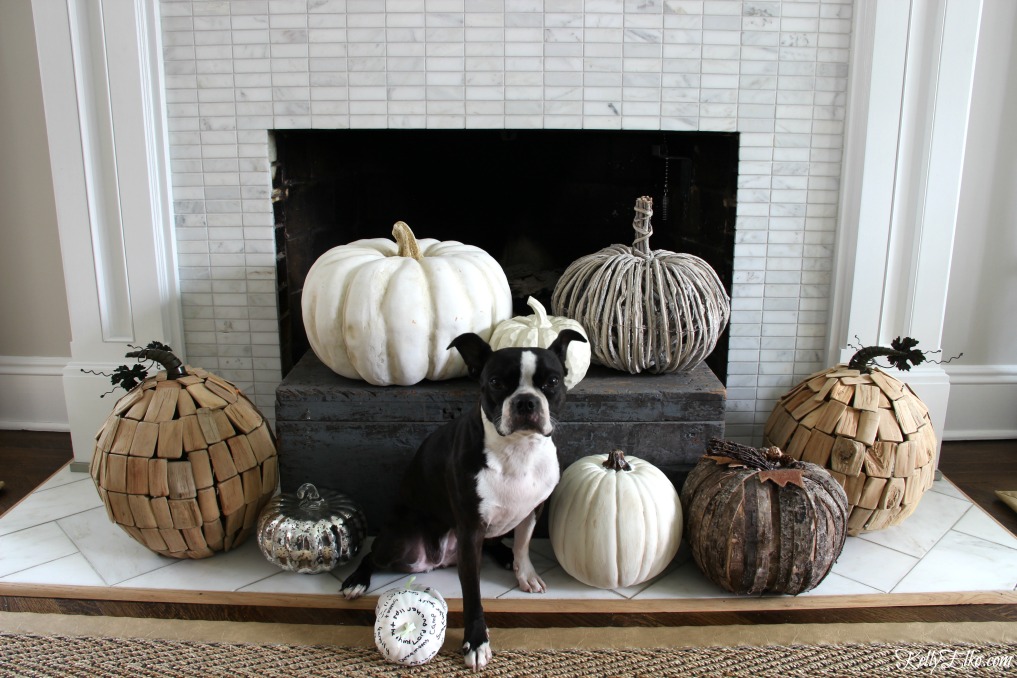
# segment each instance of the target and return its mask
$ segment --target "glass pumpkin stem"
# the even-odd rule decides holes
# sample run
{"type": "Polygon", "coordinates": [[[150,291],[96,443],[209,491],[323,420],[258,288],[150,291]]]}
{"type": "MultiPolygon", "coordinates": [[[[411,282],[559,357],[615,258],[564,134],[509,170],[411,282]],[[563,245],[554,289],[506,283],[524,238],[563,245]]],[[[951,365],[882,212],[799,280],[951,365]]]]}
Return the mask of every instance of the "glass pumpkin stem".
{"type": "Polygon", "coordinates": [[[626,461],[624,452],[620,450],[614,450],[608,454],[608,459],[602,464],[606,468],[615,471],[631,471],[632,469],[631,465],[626,461]]]}
{"type": "Polygon", "coordinates": [[[409,257],[419,261],[422,257],[418,242],[409,226],[404,221],[399,221],[394,224],[392,234],[398,246],[397,256],[404,257],[409,257]]]}
{"type": "Polygon", "coordinates": [[[649,239],[653,232],[652,226],[650,220],[653,213],[652,206],[652,197],[644,196],[637,199],[634,209],[636,214],[633,223],[633,227],[636,234],[633,244],[633,252],[644,257],[651,257],[651,250],[649,244],[649,239]]]}
{"type": "Polygon", "coordinates": [[[310,512],[319,511],[325,506],[326,502],[321,497],[316,487],[310,483],[305,483],[298,488],[297,493],[297,498],[301,500],[299,505],[302,510],[310,512]]]}

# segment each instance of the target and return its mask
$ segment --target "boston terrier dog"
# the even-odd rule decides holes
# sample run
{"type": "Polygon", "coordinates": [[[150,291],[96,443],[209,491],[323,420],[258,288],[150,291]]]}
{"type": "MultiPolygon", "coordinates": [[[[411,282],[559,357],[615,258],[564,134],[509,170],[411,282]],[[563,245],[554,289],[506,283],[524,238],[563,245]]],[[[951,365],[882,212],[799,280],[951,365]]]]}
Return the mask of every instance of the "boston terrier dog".
{"type": "Polygon", "coordinates": [[[355,571],[343,582],[341,592],[348,599],[356,599],[368,590],[372,574],[376,569],[417,573],[456,564],[462,589],[465,634],[463,648],[466,665],[475,670],[484,668],[492,654],[482,608],[479,577],[482,549],[488,550],[504,567],[512,567],[521,590],[540,594],[546,589],[528,557],[530,541],[540,510],[559,480],[559,465],[552,437],[557,413],[565,401],[565,356],[571,341],[587,341],[578,331],[563,330],[548,349],[514,347],[495,351],[479,336],[470,332],[456,337],[448,348],[457,348],[467,365],[470,376],[480,382],[480,402],[425,438],[403,476],[398,498],[389,519],[355,571]],[[511,549],[500,540],[511,532],[514,540],[511,549]]]}

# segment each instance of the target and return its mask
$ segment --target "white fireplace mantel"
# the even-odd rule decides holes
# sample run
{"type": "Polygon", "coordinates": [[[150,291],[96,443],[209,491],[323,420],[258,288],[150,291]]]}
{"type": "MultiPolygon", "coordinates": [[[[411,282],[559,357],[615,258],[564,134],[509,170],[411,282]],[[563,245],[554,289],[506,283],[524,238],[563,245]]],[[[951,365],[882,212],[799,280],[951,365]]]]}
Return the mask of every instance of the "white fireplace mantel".
{"type": "MultiPolygon", "coordinates": [[[[122,362],[126,344],[160,339],[186,352],[170,183],[171,176],[159,4],[156,0],[32,0],[72,333],[72,360],[65,371],[64,382],[76,461],[89,460],[92,439],[111,405],[96,396],[109,388],[104,378],[84,374],[81,370],[107,371],[122,362]]],[[[974,65],[981,15],[981,0],[858,0],[854,5],[847,110],[825,356],[827,364],[847,357],[849,342],[884,343],[901,333],[918,337],[926,349],[940,348],[974,65]]],[[[937,365],[908,375],[932,409],[937,430],[942,430],[950,381],[937,365]]],[[[370,111],[376,102],[353,102],[348,107],[370,111]]],[[[653,120],[641,115],[630,124],[653,125],[653,120]]],[[[351,114],[335,107],[336,120],[351,114]]],[[[766,401],[752,402],[758,415],[766,401]]]]}
{"type": "Polygon", "coordinates": [[[91,457],[95,434],[111,409],[111,400],[98,397],[111,389],[109,378],[94,373],[109,373],[124,360],[129,344],[143,345],[154,338],[184,351],[174,251],[159,52],[158,13],[153,2],[111,2],[34,0],[33,9],[63,265],[71,325],[71,359],[63,371],[64,389],[75,461],[88,462],[91,457]]]}

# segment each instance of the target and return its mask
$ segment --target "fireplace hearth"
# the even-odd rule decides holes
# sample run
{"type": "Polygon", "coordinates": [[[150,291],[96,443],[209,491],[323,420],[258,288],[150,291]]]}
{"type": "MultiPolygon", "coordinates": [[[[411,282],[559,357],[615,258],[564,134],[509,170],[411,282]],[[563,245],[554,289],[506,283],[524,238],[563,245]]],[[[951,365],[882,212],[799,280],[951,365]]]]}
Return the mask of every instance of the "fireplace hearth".
{"type": "MultiPolygon", "coordinates": [[[[275,209],[280,333],[284,375],[309,350],[299,310],[302,285],[310,266],[326,249],[361,238],[388,237],[394,221],[406,221],[419,237],[462,241],[485,249],[501,263],[509,279],[517,314],[529,314],[525,301],[532,294],[549,308],[555,281],[571,261],[616,242],[631,243],[632,208],[637,197],[650,194],[654,199],[652,248],[694,253],[712,264],[729,292],[732,280],[739,139],[736,133],[584,130],[291,130],[274,132],[276,152],[273,192],[275,209]]],[[[727,375],[727,333],[707,363],[723,382],[727,375]]]]}

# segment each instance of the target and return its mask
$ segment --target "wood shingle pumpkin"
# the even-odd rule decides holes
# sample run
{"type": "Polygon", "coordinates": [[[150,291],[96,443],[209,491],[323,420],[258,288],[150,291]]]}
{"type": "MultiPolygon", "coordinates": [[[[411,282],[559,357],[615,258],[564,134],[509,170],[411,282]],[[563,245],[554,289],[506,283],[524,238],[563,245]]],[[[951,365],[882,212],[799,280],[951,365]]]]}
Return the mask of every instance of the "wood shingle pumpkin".
{"type": "Polygon", "coordinates": [[[891,355],[890,350],[909,351],[921,361],[921,352],[903,348],[908,340],[897,340],[901,349],[864,348],[846,365],[838,365],[811,375],[782,397],[775,406],[764,428],[765,444],[778,446],[792,457],[824,466],[844,488],[850,505],[849,534],[854,535],[899,524],[914,512],[921,498],[933,483],[938,442],[926,406],[908,385],[870,363],[873,355],[891,355]]]}
{"type": "Polygon", "coordinates": [[[112,520],[137,541],[158,554],[176,558],[203,558],[237,547],[254,531],[259,514],[276,490],[279,477],[274,435],[258,410],[234,384],[202,369],[186,366],[168,351],[146,349],[126,355],[159,361],[167,368],[148,378],[121,398],[98,432],[89,472],[112,520]]]}

